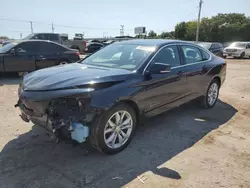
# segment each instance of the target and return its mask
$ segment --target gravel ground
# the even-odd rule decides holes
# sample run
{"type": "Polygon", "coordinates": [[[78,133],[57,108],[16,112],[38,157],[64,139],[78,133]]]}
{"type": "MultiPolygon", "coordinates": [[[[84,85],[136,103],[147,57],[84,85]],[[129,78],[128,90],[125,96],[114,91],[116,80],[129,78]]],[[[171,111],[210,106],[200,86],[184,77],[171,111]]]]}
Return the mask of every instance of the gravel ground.
{"type": "Polygon", "coordinates": [[[105,188],[122,187],[140,187],[147,188],[151,187],[212,188],[222,187],[229,188],[250,188],[250,182],[250,84],[250,60],[228,60],[227,79],[221,90],[219,102],[214,109],[206,110],[199,108],[193,103],[182,106],[152,119],[138,129],[137,134],[127,149],[115,156],[107,156],[96,151],[86,144],[74,147],[68,144],[58,144],[41,128],[22,122],[19,116],[19,111],[13,107],[17,100],[17,85],[20,81],[14,77],[1,78],[0,85],[0,188],[60,188],[101,187],[105,188]]]}

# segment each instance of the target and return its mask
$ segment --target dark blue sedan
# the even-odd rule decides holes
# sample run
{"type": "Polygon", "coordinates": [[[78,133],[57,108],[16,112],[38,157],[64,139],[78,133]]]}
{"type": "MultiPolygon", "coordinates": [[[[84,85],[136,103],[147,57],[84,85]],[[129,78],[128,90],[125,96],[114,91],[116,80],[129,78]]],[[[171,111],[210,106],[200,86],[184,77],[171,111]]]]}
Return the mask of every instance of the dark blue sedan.
{"type": "Polygon", "coordinates": [[[200,46],[188,42],[173,40],[132,40],[114,43],[91,55],[80,62],[48,68],[36,71],[25,76],[22,83],[19,88],[19,99],[17,105],[21,110],[21,116],[24,121],[29,121],[42,126],[56,135],[58,139],[68,139],[80,143],[89,140],[94,147],[103,152],[109,154],[114,154],[124,149],[130,142],[134,134],[136,126],[141,117],[150,117],[164,112],[196,98],[201,97],[201,102],[205,108],[213,108],[218,98],[220,88],[226,77],[226,62],[200,46]]]}

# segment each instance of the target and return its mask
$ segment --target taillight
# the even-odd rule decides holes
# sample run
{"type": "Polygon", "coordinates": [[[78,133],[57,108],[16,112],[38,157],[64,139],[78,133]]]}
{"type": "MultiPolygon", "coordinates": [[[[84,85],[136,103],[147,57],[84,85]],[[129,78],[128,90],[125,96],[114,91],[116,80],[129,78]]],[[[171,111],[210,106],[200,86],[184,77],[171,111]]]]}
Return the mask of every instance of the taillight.
{"type": "Polygon", "coordinates": [[[75,53],[77,54],[75,55],[80,56],[80,53],[78,52],[75,53]]]}
{"type": "Polygon", "coordinates": [[[83,43],[84,47],[88,46],[87,45],[87,42],[85,40],[83,43]]]}

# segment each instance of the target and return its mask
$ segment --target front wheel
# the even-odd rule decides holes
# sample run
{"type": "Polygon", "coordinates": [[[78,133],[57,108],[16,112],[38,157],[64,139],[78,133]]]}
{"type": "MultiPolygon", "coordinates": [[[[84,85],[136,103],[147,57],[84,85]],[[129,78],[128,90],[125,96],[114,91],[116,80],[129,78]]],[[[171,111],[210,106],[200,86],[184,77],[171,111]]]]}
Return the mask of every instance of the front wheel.
{"type": "Polygon", "coordinates": [[[209,108],[213,108],[216,103],[218,99],[220,86],[218,80],[214,79],[210,84],[207,90],[206,94],[203,98],[203,106],[208,109],[209,108]]]}
{"type": "Polygon", "coordinates": [[[242,52],[240,56],[240,59],[244,59],[245,55],[245,52],[242,52]]]}
{"type": "Polygon", "coordinates": [[[109,154],[114,154],[119,152],[126,148],[130,142],[134,133],[137,122],[135,112],[130,106],[124,103],[121,103],[111,109],[107,112],[94,123],[92,124],[91,129],[90,141],[95,148],[104,153],[109,154]]]}

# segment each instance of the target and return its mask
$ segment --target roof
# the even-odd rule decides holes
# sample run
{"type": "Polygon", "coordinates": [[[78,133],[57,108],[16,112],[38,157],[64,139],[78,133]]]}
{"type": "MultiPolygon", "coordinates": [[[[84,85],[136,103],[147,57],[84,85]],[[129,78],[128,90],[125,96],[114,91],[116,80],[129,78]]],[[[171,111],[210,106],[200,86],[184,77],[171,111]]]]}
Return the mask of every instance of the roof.
{"type": "Polygon", "coordinates": [[[133,44],[142,45],[155,46],[159,46],[165,44],[179,42],[187,42],[185,41],[175,40],[159,39],[136,39],[132,40],[128,40],[119,42],[121,44],[133,44]]]}

